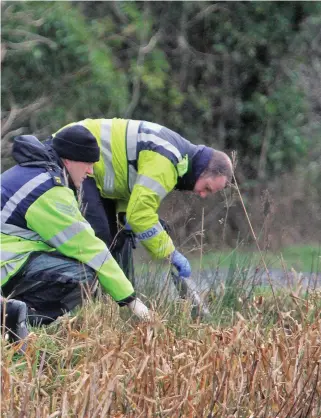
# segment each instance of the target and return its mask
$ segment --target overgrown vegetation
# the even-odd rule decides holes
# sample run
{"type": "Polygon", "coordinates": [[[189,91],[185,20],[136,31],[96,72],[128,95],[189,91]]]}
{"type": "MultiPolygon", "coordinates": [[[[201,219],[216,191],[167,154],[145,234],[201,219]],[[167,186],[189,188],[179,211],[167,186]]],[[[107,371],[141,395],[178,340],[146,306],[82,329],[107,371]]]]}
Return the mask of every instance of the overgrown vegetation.
{"type": "Polygon", "coordinates": [[[149,301],[151,307],[157,309],[158,317],[152,325],[139,325],[134,318],[130,318],[126,309],[119,310],[108,298],[87,304],[72,317],[66,317],[46,328],[34,329],[28,340],[26,356],[19,355],[18,350],[7,343],[2,343],[2,389],[1,416],[8,418],[25,416],[32,417],[197,417],[247,417],[318,418],[321,413],[321,296],[319,291],[313,291],[292,282],[285,290],[274,289],[274,297],[269,288],[251,288],[240,274],[241,266],[232,264],[229,280],[207,295],[213,317],[207,324],[190,318],[191,307],[187,301],[175,300],[166,293],[166,282],[149,277],[149,289],[144,281],[140,281],[141,297],[149,301]]]}

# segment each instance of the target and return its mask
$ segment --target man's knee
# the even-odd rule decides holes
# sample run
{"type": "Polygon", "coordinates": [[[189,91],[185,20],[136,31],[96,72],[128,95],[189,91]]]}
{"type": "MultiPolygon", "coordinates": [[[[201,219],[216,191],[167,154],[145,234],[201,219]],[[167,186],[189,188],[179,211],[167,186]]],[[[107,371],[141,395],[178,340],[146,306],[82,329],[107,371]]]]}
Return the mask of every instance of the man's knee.
{"type": "Polygon", "coordinates": [[[88,284],[90,284],[96,280],[94,279],[98,276],[95,270],[88,266],[83,264],[82,266],[81,264],[80,272],[76,273],[77,271],[72,268],[71,271],[74,275],[73,279],[83,285],[88,284]]]}
{"type": "Polygon", "coordinates": [[[14,297],[26,303],[32,323],[43,324],[48,324],[64,313],[69,311],[82,304],[83,300],[93,295],[96,272],[88,266],[70,258],[55,254],[42,253],[32,258],[18,275],[8,282],[11,286],[8,292],[14,297]]]}
{"type": "Polygon", "coordinates": [[[74,259],[62,255],[62,254],[43,253],[30,260],[25,269],[24,274],[24,279],[27,281],[38,280],[50,282],[58,282],[62,283],[79,282],[83,283],[87,282],[91,282],[95,279],[96,273],[92,268],[74,259]]]}

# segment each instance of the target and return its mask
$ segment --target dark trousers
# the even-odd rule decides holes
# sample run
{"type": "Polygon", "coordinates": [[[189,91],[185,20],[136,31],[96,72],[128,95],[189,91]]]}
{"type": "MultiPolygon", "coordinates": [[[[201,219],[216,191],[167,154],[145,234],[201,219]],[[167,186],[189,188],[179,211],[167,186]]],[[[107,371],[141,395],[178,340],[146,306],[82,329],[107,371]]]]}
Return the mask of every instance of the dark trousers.
{"type": "Polygon", "coordinates": [[[28,308],[28,318],[31,325],[48,324],[54,321],[58,317],[82,304],[83,300],[91,295],[93,286],[95,281],[96,272],[89,267],[71,258],[65,257],[60,254],[56,253],[37,253],[31,256],[22,269],[1,288],[2,295],[25,302],[28,308]]]}
{"type": "MultiPolygon", "coordinates": [[[[82,191],[82,200],[83,214],[86,219],[91,225],[94,230],[97,237],[104,241],[126,276],[134,286],[134,281],[133,248],[135,248],[135,241],[134,234],[119,227],[117,220],[116,207],[115,200],[103,198],[100,195],[99,191],[93,178],[88,178],[83,182],[82,191]]],[[[124,223],[124,214],[119,214],[119,222],[124,223]]]]}

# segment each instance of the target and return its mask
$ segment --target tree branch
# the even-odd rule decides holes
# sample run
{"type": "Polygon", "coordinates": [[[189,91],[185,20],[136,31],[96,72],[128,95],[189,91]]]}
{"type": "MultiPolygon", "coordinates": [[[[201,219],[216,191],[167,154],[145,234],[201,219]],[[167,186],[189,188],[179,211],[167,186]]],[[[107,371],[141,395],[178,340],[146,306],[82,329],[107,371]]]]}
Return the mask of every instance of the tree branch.
{"type": "Polygon", "coordinates": [[[7,7],[6,7],[3,14],[6,19],[10,19],[12,20],[14,19],[22,21],[23,25],[27,25],[39,27],[44,23],[44,19],[43,18],[37,19],[39,20],[32,19],[32,17],[28,14],[24,12],[13,12],[15,5],[11,5],[7,7]]]}
{"type": "Polygon", "coordinates": [[[36,101],[22,108],[18,108],[14,103],[13,98],[11,101],[11,107],[8,117],[4,118],[4,122],[2,126],[2,135],[5,137],[9,132],[14,123],[18,121],[23,117],[25,118],[35,111],[41,108],[48,102],[48,98],[42,97],[36,101]]]}
{"type": "Polygon", "coordinates": [[[20,29],[17,29],[13,30],[8,30],[7,33],[12,36],[20,35],[30,39],[20,42],[16,42],[6,41],[6,44],[10,46],[13,49],[18,49],[23,44],[25,44],[31,42],[33,47],[33,45],[39,43],[44,43],[48,45],[49,47],[54,48],[57,46],[56,42],[55,42],[50,39],[35,33],[20,29]]]}
{"type": "MultiPolygon", "coordinates": [[[[133,90],[132,99],[128,107],[125,112],[125,118],[130,118],[132,115],[139,101],[140,96],[141,78],[141,71],[145,60],[145,56],[153,50],[157,44],[161,36],[161,30],[158,30],[158,32],[150,38],[149,42],[146,45],[146,35],[147,34],[143,33],[140,46],[138,52],[137,61],[136,65],[137,71],[133,83],[133,90]]],[[[144,13],[144,20],[148,19],[148,10],[145,6],[144,13]]]]}
{"type": "Polygon", "coordinates": [[[10,131],[3,137],[1,141],[2,143],[2,151],[4,154],[7,150],[9,146],[10,149],[9,139],[13,136],[19,135],[23,133],[25,131],[26,127],[20,127],[20,128],[10,131]]]}
{"type": "Polygon", "coordinates": [[[186,27],[189,28],[191,27],[199,21],[211,13],[212,13],[219,10],[224,11],[228,11],[228,9],[217,4],[213,4],[209,6],[208,6],[203,9],[192,19],[188,22],[187,21],[186,27]]]}

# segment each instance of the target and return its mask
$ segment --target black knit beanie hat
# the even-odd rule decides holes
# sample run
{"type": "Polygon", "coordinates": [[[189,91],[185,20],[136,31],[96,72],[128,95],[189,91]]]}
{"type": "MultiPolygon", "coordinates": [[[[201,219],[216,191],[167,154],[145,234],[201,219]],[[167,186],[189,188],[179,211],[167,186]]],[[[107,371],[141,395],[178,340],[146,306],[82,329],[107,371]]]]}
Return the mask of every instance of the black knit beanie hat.
{"type": "Polygon", "coordinates": [[[91,133],[88,129],[81,125],[72,125],[74,126],[66,127],[54,135],[52,145],[53,149],[57,152],[60,157],[75,161],[88,162],[93,163],[99,161],[100,151],[96,138],[91,133]]]}

